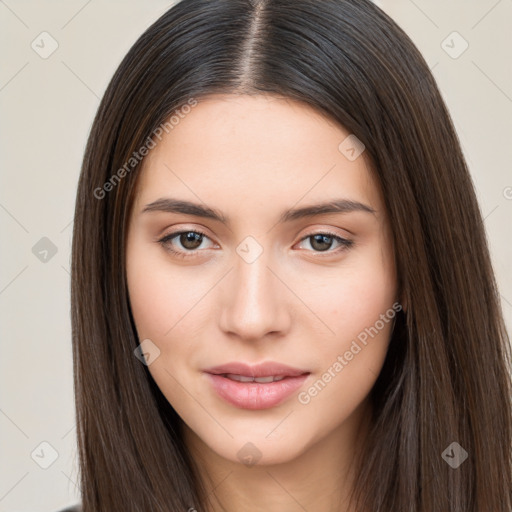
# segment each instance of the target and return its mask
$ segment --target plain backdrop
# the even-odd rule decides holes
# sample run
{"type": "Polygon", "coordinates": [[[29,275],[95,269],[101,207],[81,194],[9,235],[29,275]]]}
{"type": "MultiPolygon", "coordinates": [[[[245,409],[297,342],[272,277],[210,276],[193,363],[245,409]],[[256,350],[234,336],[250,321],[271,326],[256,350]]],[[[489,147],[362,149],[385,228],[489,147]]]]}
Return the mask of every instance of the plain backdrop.
{"type": "MultiPolygon", "coordinates": [[[[73,394],[69,288],[70,247],[76,186],[87,136],[100,99],[118,64],[139,35],[174,3],[166,0],[0,0],[0,43],[3,50],[0,70],[1,148],[0,226],[2,231],[0,278],[1,335],[0,380],[0,512],[54,511],[79,500],[73,394]]],[[[383,0],[376,2],[411,36],[431,68],[452,116],[475,183],[486,227],[508,329],[512,324],[512,245],[510,240],[512,215],[512,0],[383,0]]]]}

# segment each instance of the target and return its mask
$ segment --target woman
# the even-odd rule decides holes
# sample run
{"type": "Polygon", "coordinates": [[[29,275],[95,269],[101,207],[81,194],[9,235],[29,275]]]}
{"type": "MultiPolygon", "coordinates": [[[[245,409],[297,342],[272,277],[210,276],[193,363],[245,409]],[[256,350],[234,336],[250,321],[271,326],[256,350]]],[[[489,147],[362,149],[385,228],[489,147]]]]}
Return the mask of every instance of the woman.
{"type": "Polygon", "coordinates": [[[87,145],[77,196],[72,260],[72,308],[75,385],[83,511],[193,511],[252,510],[509,512],[512,507],[510,353],[481,217],[470,177],[449,115],[425,61],[404,32],[371,2],[359,0],[253,0],[182,0],[162,16],[135,43],[117,70],[101,102],[87,145]]]}

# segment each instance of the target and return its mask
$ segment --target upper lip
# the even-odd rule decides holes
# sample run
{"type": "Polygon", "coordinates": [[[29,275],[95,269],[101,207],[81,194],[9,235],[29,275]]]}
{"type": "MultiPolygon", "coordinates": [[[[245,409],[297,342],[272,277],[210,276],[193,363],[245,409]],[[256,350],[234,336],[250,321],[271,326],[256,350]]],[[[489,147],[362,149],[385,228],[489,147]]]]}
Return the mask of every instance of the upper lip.
{"type": "Polygon", "coordinates": [[[218,375],[225,374],[232,374],[250,377],[261,377],[280,376],[293,377],[302,375],[310,372],[272,361],[259,364],[252,365],[241,362],[232,362],[206,369],[205,372],[218,375]]]}

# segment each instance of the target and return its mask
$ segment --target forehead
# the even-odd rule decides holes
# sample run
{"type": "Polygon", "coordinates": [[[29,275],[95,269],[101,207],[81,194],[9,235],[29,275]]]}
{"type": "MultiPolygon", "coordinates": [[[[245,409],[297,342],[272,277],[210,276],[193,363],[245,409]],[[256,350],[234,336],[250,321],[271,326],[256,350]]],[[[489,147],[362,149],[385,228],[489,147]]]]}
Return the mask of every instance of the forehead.
{"type": "Polygon", "coordinates": [[[346,146],[353,143],[353,136],[344,128],[305,103],[285,98],[265,95],[217,95],[199,99],[197,104],[180,117],[161,138],[145,158],[138,181],[136,204],[146,203],[167,195],[203,201],[220,209],[227,205],[252,208],[254,213],[262,209],[280,208],[299,202],[305,203],[342,197],[371,204],[376,211],[380,210],[382,204],[378,188],[371,173],[369,159],[364,152],[355,159],[347,157],[346,146]]]}

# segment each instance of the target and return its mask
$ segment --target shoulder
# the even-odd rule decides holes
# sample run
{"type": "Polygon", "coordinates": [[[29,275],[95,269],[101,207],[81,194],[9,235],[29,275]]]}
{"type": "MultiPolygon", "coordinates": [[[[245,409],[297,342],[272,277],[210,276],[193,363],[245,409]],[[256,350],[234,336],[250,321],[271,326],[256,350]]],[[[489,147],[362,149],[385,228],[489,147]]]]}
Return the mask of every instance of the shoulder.
{"type": "Polygon", "coordinates": [[[82,512],[82,509],[80,504],[76,504],[78,505],[71,506],[64,509],[62,509],[56,512],[82,512]]]}

